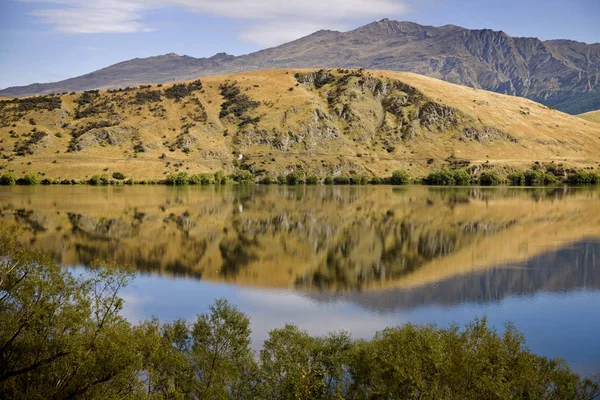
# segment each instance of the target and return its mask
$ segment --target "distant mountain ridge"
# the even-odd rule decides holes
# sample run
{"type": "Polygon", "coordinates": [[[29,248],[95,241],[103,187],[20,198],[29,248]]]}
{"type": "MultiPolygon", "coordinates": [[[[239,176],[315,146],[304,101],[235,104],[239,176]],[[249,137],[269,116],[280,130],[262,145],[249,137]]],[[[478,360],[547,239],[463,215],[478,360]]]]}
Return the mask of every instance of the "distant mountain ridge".
{"type": "Polygon", "coordinates": [[[170,54],[122,62],[88,74],[58,82],[7,88],[0,91],[0,96],[24,96],[57,92],[103,89],[185,80],[210,75],[261,69],[296,68],[360,68],[414,72],[455,83],[511,95],[522,96],[566,112],[574,114],[600,109],[600,43],[588,44],[567,40],[542,41],[536,38],[512,37],[501,31],[468,29],[452,25],[435,27],[384,19],[347,32],[323,30],[280,46],[237,57],[222,52],[208,58],[198,58],[170,54]]]}

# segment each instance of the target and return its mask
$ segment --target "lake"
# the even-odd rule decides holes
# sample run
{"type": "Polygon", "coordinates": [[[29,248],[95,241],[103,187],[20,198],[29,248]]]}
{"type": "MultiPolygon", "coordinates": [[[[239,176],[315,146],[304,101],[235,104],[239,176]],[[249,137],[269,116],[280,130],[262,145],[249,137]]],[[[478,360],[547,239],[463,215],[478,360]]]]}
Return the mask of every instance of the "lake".
{"type": "Polygon", "coordinates": [[[52,253],[58,262],[78,273],[97,259],[134,266],[138,272],[131,285],[123,291],[125,316],[133,322],[155,315],[165,322],[180,317],[191,319],[208,308],[215,298],[225,298],[251,317],[253,346],[258,349],[270,330],[291,322],[315,335],[343,329],[366,339],[385,327],[407,323],[461,324],[484,315],[499,331],[509,321],[525,334],[529,348],[540,355],[565,358],[578,373],[600,373],[600,188],[444,188],[372,186],[260,186],[190,187],[140,186],[127,187],[41,186],[0,188],[0,223],[21,225],[24,237],[34,248],[52,253]]]}

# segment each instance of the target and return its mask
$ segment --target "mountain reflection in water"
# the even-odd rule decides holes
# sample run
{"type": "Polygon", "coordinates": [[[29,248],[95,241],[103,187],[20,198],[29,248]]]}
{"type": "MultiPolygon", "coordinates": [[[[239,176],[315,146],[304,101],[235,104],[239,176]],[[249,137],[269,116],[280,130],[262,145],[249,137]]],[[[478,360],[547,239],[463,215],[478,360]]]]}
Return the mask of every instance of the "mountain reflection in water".
{"type": "Polygon", "coordinates": [[[565,292],[583,289],[600,290],[600,240],[584,240],[557,251],[541,254],[525,262],[495,267],[488,270],[452,277],[433,284],[406,289],[398,289],[375,291],[334,293],[324,292],[310,294],[310,297],[318,301],[332,301],[345,300],[370,309],[382,312],[414,308],[429,305],[453,306],[464,303],[479,303],[496,302],[510,296],[532,295],[537,292],[565,292]]]}

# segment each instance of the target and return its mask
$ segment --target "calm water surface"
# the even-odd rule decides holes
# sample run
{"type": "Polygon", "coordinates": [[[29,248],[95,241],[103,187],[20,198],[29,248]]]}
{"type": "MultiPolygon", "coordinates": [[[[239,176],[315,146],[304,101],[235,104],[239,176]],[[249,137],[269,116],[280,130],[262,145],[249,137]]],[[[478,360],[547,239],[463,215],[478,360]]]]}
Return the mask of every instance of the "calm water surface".
{"type": "Polygon", "coordinates": [[[53,253],[59,262],[79,272],[98,258],[133,266],[140,272],[124,292],[126,317],[135,322],[154,315],[165,321],[180,317],[193,319],[217,298],[226,298],[251,317],[254,347],[258,349],[270,330],[291,321],[315,335],[343,329],[358,337],[371,337],[377,330],[407,322],[439,324],[463,323],[486,314],[491,324],[501,330],[509,320],[526,335],[528,345],[535,353],[567,359],[576,371],[587,374],[600,373],[600,189],[526,189],[347,187],[142,187],[26,187],[0,188],[0,224],[18,223],[33,247],[53,253]]]}

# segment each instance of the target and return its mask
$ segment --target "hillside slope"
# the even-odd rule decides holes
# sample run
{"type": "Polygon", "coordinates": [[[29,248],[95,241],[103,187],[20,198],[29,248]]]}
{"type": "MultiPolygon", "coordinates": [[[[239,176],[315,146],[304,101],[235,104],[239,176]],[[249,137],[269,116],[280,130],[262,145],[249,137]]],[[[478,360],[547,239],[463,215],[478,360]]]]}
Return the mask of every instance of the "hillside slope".
{"type": "Polygon", "coordinates": [[[600,108],[600,44],[587,44],[564,40],[544,41],[534,38],[522,38],[512,37],[503,32],[488,30],[471,30],[451,25],[435,27],[384,19],[348,32],[320,31],[284,45],[237,57],[221,53],[209,58],[195,58],[173,54],[127,61],[78,77],[55,83],[10,88],[0,91],[0,96],[19,96],[122,87],[150,83],[160,83],[191,79],[203,76],[260,69],[293,68],[363,68],[413,72],[477,88],[529,98],[569,113],[575,114],[600,108]]]}
{"type": "Polygon", "coordinates": [[[587,120],[592,122],[596,122],[600,123],[600,110],[598,111],[594,111],[582,114],[579,115],[579,117],[587,120]]]}
{"type": "Polygon", "coordinates": [[[320,70],[272,70],[211,77],[198,81],[125,90],[27,98],[0,102],[0,168],[18,173],[39,172],[53,178],[84,179],[96,174],[119,171],[137,179],[159,179],[169,173],[180,171],[190,172],[230,171],[237,167],[250,170],[257,176],[282,174],[299,168],[320,175],[353,174],[387,176],[396,168],[406,168],[415,176],[458,162],[471,165],[472,171],[494,168],[528,167],[535,161],[557,163],[575,167],[597,166],[600,150],[600,126],[554,110],[528,100],[469,88],[414,74],[381,71],[320,70]]]}

